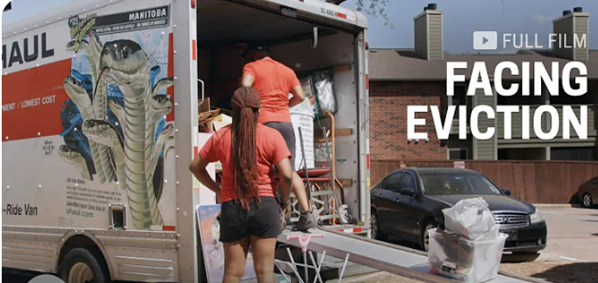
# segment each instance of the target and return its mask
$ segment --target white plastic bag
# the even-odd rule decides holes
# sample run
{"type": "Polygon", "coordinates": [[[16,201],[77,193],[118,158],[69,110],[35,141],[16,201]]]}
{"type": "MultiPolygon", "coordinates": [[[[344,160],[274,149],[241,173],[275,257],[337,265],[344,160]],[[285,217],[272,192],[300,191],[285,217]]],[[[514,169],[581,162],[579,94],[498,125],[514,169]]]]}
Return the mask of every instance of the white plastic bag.
{"type": "Polygon", "coordinates": [[[477,241],[489,241],[496,240],[499,236],[499,230],[500,226],[498,225],[494,225],[490,230],[483,234],[473,239],[472,241],[476,242],[477,241]]]}
{"type": "Polygon", "coordinates": [[[306,99],[308,99],[312,108],[312,113],[318,115],[320,111],[319,107],[319,103],[316,98],[314,94],[314,89],[312,76],[310,75],[299,79],[301,80],[300,81],[301,85],[304,91],[306,99]]]}
{"type": "Polygon", "coordinates": [[[313,73],[313,81],[320,110],[322,114],[329,112],[335,114],[337,110],[335,93],[333,87],[333,70],[324,70],[322,71],[317,71],[313,73]]]}
{"type": "MultiPolygon", "coordinates": [[[[486,202],[483,198],[479,197],[480,198],[474,198],[461,200],[451,208],[443,209],[445,228],[447,230],[467,238],[473,240],[489,232],[496,224],[493,216],[486,202]]],[[[487,240],[492,240],[487,237],[483,237],[487,240]]]]}
{"type": "Polygon", "coordinates": [[[332,149],[330,144],[327,146],[325,142],[321,142],[323,143],[315,143],[315,161],[318,162],[322,163],[332,161],[328,159],[330,159],[332,155],[332,149]]]}
{"type": "MultiPolygon", "coordinates": [[[[302,102],[294,106],[289,108],[289,112],[291,113],[295,113],[313,116],[314,115],[313,108],[310,102],[309,98],[306,97],[302,102]]],[[[289,99],[290,99],[294,96],[291,94],[289,94],[289,99]]]]}

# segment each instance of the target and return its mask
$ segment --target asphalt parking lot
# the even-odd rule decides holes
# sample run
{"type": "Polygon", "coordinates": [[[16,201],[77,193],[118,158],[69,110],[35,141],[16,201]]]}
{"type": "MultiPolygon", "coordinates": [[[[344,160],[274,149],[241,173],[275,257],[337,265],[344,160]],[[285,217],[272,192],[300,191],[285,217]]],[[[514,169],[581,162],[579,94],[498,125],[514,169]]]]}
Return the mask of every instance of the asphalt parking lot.
{"type": "MultiPolygon", "coordinates": [[[[540,207],[548,224],[548,239],[547,248],[541,252],[539,257],[532,262],[518,262],[521,260],[505,255],[500,269],[507,271],[536,278],[558,283],[596,283],[598,276],[598,209],[588,209],[565,207],[540,207]]],[[[382,272],[375,273],[345,279],[344,282],[360,282],[377,283],[398,282],[409,283],[418,281],[408,279],[382,272]]],[[[30,278],[23,276],[15,276],[3,274],[3,282],[26,283],[30,278]]]]}
{"type": "Polygon", "coordinates": [[[579,262],[584,262],[591,261],[598,262],[598,209],[566,208],[540,208],[548,224],[548,247],[541,253],[540,260],[579,262]]]}
{"type": "Polygon", "coordinates": [[[552,208],[544,207],[540,209],[543,213],[548,225],[548,244],[546,249],[542,251],[539,258],[532,262],[516,263],[503,263],[501,267],[505,270],[553,282],[564,283],[583,283],[598,282],[598,209],[566,208],[552,208]]]}

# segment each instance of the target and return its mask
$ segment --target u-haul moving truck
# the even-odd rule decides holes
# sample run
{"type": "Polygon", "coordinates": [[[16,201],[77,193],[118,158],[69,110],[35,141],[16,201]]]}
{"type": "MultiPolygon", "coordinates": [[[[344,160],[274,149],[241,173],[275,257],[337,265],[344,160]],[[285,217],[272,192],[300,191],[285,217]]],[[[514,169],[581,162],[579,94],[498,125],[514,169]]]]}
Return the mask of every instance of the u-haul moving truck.
{"type": "Polygon", "coordinates": [[[187,168],[198,148],[198,97],[210,97],[198,80],[198,48],[211,50],[236,42],[258,42],[270,45],[272,56],[298,72],[332,66],[351,66],[334,75],[339,110],[335,115],[337,128],[351,129],[351,135],[337,138],[337,177],[353,181],[344,190],[344,197],[355,219],[364,227],[369,223],[368,97],[367,84],[366,21],[360,13],[316,0],[234,0],[103,0],[99,1],[77,1],[3,28],[3,120],[2,241],[3,267],[60,274],[72,282],[119,280],[147,282],[199,282],[202,262],[195,213],[201,190],[187,168]]]}

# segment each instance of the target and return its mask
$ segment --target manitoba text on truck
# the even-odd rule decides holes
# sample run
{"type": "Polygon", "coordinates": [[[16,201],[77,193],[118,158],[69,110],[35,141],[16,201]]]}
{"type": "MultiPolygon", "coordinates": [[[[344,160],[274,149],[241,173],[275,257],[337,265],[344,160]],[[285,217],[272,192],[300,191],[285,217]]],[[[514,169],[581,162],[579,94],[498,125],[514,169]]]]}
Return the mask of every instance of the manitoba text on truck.
{"type": "Polygon", "coordinates": [[[273,57],[298,72],[333,67],[338,109],[334,116],[337,128],[346,129],[344,136],[338,137],[335,163],[338,178],[343,180],[344,201],[354,221],[353,226],[337,226],[337,230],[367,233],[370,213],[369,194],[368,104],[366,39],[367,27],[363,14],[320,1],[264,0],[225,1],[221,0],[97,0],[76,1],[3,28],[3,176],[2,251],[4,268],[58,274],[69,283],[120,281],[153,282],[202,282],[203,261],[196,213],[199,205],[214,203],[214,198],[200,197],[205,191],[187,170],[193,156],[201,146],[198,135],[198,103],[209,100],[220,107],[233,92],[226,88],[241,75],[220,72],[237,69],[236,55],[222,56],[223,49],[234,50],[237,43],[257,43],[269,46],[273,57]]]}

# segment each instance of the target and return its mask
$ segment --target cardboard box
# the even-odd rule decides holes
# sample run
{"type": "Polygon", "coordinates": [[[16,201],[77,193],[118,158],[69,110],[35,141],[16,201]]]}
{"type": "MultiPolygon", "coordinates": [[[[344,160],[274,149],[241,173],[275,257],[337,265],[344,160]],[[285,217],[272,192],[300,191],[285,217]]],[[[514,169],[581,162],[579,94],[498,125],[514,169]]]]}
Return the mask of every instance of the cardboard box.
{"type": "Polygon", "coordinates": [[[214,119],[219,115],[221,109],[216,109],[212,110],[210,104],[210,98],[206,98],[203,102],[199,101],[198,108],[198,115],[199,131],[202,132],[210,133],[214,131],[213,123],[214,119]]]}

